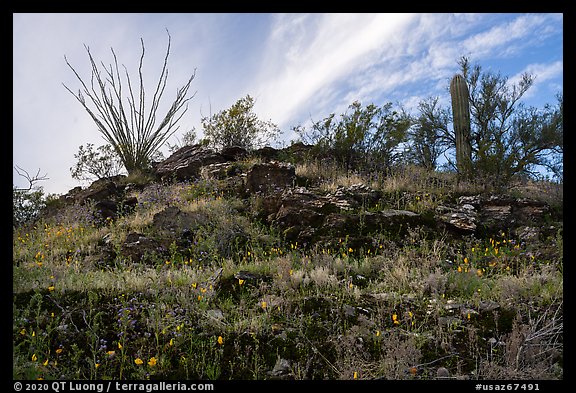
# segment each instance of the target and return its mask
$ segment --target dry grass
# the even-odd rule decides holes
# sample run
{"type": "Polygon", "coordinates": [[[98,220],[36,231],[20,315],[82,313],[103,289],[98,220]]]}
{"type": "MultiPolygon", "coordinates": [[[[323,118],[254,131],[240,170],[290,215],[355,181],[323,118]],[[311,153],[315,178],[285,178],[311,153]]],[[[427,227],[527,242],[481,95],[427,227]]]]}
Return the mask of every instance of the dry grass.
{"type": "MultiPolygon", "coordinates": [[[[402,240],[378,234],[378,250],[369,254],[350,249],[344,242],[339,249],[306,249],[285,242],[279,233],[252,222],[245,202],[221,196],[213,182],[185,183],[149,188],[137,194],[141,205],[132,213],[100,227],[52,226],[14,234],[14,375],[21,377],[32,369],[31,377],[117,378],[121,368],[124,378],[143,379],[146,371],[159,378],[267,378],[278,358],[288,359],[295,378],[350,379],[433,379],[438,366],[447,367],[455,378],[505,379],[562,378],[563,288],[561,234],[540,244],[500,247],[498,267],[512,260],[517,266],[515,270],[497,269],[479,274],[476,265],[483,259],[470,249],[491,244],[487,239],[455,238],[414,229],[402,240]],[[187,249],[172,248],[170,256],[143,265],[120,259],[105,269],[84,262],[106,238],[117,248],[131,231],[149,234],[154,215],[169,205],[200,214],[203,221],[194,232],[194,243],[187,249]],[[110,349],[100,350],[96,338],[107,338],[116,352],[117,358],[104,357],[110,349]],[[156,369],[135,366],[134,358],[159,359],[156,369]],[[55,365],[53,356],[64,337],[68,337],[61,356],[55,365]],[[118,331],[125,333],[125,357],[120,357],[118,331]],[[497,302],[496,311],[480,311],[481,302],[497,302]],[[247,271],[257,278],[240,281],[235,275],[247,271]],[[72,320],[79,331],[59,333],[72,320]],[[118,319],[118,309],[127,310],[124,319],[118,319]],[[235,238],[244,240],[236,246],[228,247],[235,238]],[[70,249],[75,250],[70,261],[64,258],[70,249]],[[464,256],[470,260],[462,271],[464,256]],[[32,361],[32,355],[43,360],[32,361]]],[[[459,187],[449,174],[434,174],[418,169],[367,179],[316,163],[297,165],[298,175],[318,179],[318,185],[326,191],[361,182],[386,193],[414,192],[420,199],[403,200],[401,205],[429,209],[459,187]]]]}
{"type": "Polygon", "coordinates": [[[308,162],[296,165],[296,175],[308,179],[313,179],[319,189],[326,192],[334,192],[340,187],[348,187],[357,184],[364,184],[371,187],[376,186],[376,183],[357,173],[350,173],[342,169],[337,165],[333,163],[325,163],[318,161],[313,162],[308,162]]]}

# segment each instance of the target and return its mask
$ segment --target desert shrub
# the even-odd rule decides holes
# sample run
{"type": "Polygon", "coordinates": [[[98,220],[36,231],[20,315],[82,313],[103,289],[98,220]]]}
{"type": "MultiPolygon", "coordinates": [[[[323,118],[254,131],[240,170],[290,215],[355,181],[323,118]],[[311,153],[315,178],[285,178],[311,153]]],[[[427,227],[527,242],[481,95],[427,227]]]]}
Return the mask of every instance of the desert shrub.
{"type": "Polygon", "coordinates": [[[269,121],[259,120],[253,109],[255,102],[252,96],[248,95],[240,99],[228,109],[219,112],[209,117],[204,117],[201,119],[205,135],[211,146],[219,149],[227,147],[237,146],[249,150],[263,146],[271,142],[280,132],[277,125],[269,121]]]}

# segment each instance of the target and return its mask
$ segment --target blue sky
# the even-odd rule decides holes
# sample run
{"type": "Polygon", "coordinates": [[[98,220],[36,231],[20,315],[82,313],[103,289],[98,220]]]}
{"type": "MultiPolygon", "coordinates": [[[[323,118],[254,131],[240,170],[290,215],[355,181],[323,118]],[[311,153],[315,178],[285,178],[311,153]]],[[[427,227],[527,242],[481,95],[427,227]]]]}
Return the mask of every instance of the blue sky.
{"type": "MultiPolygon", "coordinates": [[[[62,84],[76,90],[81,86],[63,59],[65,55],[86,82],[90,77],[90,66],[84,45],[89,46],[94,58],[108,65],[112,62],[111,46],[132,77],[136,77],[142,37],[146,48],[143,71],[147,90],[151,93],[159,76],[166,49],[168,29],[172,38],[171,54],[168,60],[169,77],[163,103],[170,104],[177,89],[196,71],[189,93],[195,93],[171,143],[194,126],[201,137],[200,117],[228,108],[239,99],[249,94],[256,99],[255,110],[260,119],[273,121],[281,128],[283,142],[297,139],[291,128],[324,118],[331,113],[342,114],[353,101],[381,105],[390,102],[413,113],[419,101],[435,95],[447,106],[449,80],[458,69],[457,61],[463,54],[487,70],[499,72],[514,82],[526,71],[536,76],[535,84],[524,97],[524,104],[540,107],[547,103],[553,104],[563,85],[563,14],[440,14],[259,14],[162,14],[129,14],[15,13],[13,17],[13,163],[33,174],[39,169],[50,179],[39,183],[47,193],[63,194],[80,183],[71,177],[69,168],[74,165],[79,146],[89,143],[99,146],[105,143],[91,118],[62,84]]],[[[27,183],[13,171],[13,185],[23,186],[27,183]]]]}

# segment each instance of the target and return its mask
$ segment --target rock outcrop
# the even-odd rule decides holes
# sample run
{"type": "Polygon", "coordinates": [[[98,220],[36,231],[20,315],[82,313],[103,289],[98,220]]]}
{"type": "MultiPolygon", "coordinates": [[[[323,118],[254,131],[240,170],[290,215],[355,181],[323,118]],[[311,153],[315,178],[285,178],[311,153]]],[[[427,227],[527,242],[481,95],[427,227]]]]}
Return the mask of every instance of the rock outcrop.
{"type": "Polygon", "coordinates": [[[294,187],[285,189],[279,197],[272,198],[265,204],[261,204],[261,215],[266,217],[267,222],[281,229],[288,241],[309,244],[320,242],[325,243],[332,243],[343,238],[348,238],[349,244],[357,243],[366,248],[371,246],[368,236],[376,232],[392,232],[402,234],[411,227],[428,224],[427,220],[419,214],[410,211],[391,209],[376,209],[366,210],[366,206],[375,206],[378,201],[378,193],[364,185],[356,184],[349,187],[339,187],[335,192],[322,194],[317,190],[311,190],[304,187],[294,187]]]}
{"type": "Polygon", "coordinates": [[[111,219],[115,219],[121,214],[127,214],[133,211],[138,202],[137,198],[131,196],[127,196],[127,189],[130,185],[125,183],[126,176],[118,175],[118,176],[95,180],[91,185],[84,189],[80,187],[76,187],[70,190],[67,194],[60,196],[58,202],[53,206],[48,206],[42,213],[43,218],[53,217],[58,214],[60,207],[74,205],[93,205],[94,209],[94,220],[104,222],[111,219]]]}
{"type": "Polygon", "coordinates": [[[255,164],[251,167],[246,176],[246,190],[250,193],[262,192],[264,193],[277,192],[292,186],[296,177],[295,172],[295,168],[292,164],[273,161],[272,162],[255,164]]]}
{"type": "Polygon", "coordinates": [[[462,196],[458,198],[456,206],[439,205],[436,210],[438,221],[448,229],[458,233],[467,234],[487,235],[504,231],[513,230],[523,227],[537,225],[543,222],[550,209],[545,202],[523,198],[515,198],[503,195],[474,195],[472,196],[462,196]]]}
{"type": "MultiPolygon", "coordinates": [[[[552,225],[544,225],[551,213],[550,206],[541,201],[502,195],[469,195],[446,198],[433,209],[413,211],[394,208],[384,193],[360,183],[328,190],[310,185],[303,187],[293,164],[276,160],[283,157],[306,156],[311,151],[307,145],[299,144],[280,150],[269,147],[250,153],[259,156],[259,161],[250,165],[248,161],[236,161],[247,157],[248,151],[234,146],[218,152],[201,145],[185,146],[157,165],[155,171],[158,179],[195,182],[198,178],[215,180],[219,191],[243,200],[254,218],[279,230],[286,241],[303,245],[319,245],[336,246],[344,238],[352,249],[375,247],[375,235],[384,233],[401,240],[411,228],[420,228],[431,233],[448,233],[454,236],[487,236],[504,231],[527,241],[537,240],[545,232],[546,236],[558,229],[552,225]]],[[[134,260],[144,260],[148,254],[164,252],[173,241],[183,249],[190,247],[195,231],[211,219],[196,212],[188,212],[176,206],[169,206],[154,215],[150,228],[156,239],[139,234],[131,234],[122,247],[122,252],[134,260]]],[[[98,180],[85,189],[77,187],[61,198],[66,203],[93,204],[100,220],[114,219],[121,213],[128,213],[137,206],[138,200],[130,193],[137,188],[127,183],[123,175],[112,178],[98,180]]],[[[232,255],[231,244],[243,244],[249,241],[241,229],[227,228],[218,243],[223,255],[232,255]]],[[[404,192],[404,199],[411,200],[410,192],[404,192]]]]}
{"type": "Polygon", "coordinates": [[[224,163],[229,161],[225,156],[201,145],[193,145],[191,146],[185,146],[179,149],[168,158],[157,165],[155,171],[157,175],[160,179],[165,179],[186,180],[198,178],[202,167],[207,165],[224,163]]]}

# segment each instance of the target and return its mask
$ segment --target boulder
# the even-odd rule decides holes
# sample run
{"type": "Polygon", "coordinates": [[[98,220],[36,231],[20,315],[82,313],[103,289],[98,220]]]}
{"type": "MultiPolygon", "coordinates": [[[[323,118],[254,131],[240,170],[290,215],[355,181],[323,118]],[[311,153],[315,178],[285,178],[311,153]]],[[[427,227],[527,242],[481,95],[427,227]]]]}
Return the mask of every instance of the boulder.
{"type": "Polygon", "coordinates": [[[336,191],[327,195],[327,198],[335,205],[344,210],[352,210],[360,208],[366,209],[375,206],[382,197],[382,193],[374,190],[367,186],[361,183],[357,183],[347,187],[343,186],[337,187],[336,191]]]}
{"type": "Polygon", "coordinates": [[[178,251],[183,255],[189,256],[197,229],[210,221],[205,213],[199,212],[190,212],[184,211],[175,206],[169,206],[164,209],[153,216],[151,229],[154,234],[156,239],[169,248],[170,246],[175,245],[178,251]]]}
{"type": "Polygon", "coordinates": [[[82,204],[86,203],[90,201],[97,203],[106,200],[116,200],[124,195],[124,186],[119,184],[120,177],[118,176],[114,178],[99,179],[95,181],[86,189],[79,191],[73,188],[75,201],[82,204]]]}
{"type": "Polygon", "coordinates": [[[96,213],[102,220],[115,219],[118,207],[117,203],[113,201],[108,199],[98,201],[95,205],[96,213]]]}
{"type": "Polygon", "coordinates": [[[252,155],[260,159],[265,162],[269,162],[273,160],[277,160],[279,156],[280,151],[269,146],[266,146],[259,149],[253,150],[252,155]]]}
{"type": "Polygon", "coordinates": [[[226,147],[221,150],[220,154],[226,159],[230,161],[238,161],[238,160],[246,158],[248,156],[248,152],[245,148],[237,146],[232,146],[230,147],[226,147]]]}
{"type": "Polygon", "coordinates": [[[205,179],[213,179],[222,180],[226,179],[230,177],[237,176],[242,174],[241,170],[237,163],[231,162],[226,162],[220,163],[206,165],[201,168],[200,173],[201,177],[205,179]]]}
{"type": "Polygon", "coordinates": [[[450,230],[463,234],[471,234],[475,232],[477,228],[477,216],[478,214],[476,209],[473,205],[466,203],[467,204],[451,207],[441,205],[436,208],[437,218],[438,221],[446,226],[450,230]]]}
{"type": "Polygon", "coordinates": [[[65,204],[72,204],[76,203],[81,205],[93,203],[95,210],[95,218],[104,221],[108,219],[116,219],[119,214],[124,214],[132,212],[138,203],[137,197],[126,197],[127,191],[127,185],[122,183],[126,176],[122,175],[107,178],[98,179],[85,189],[77,187],[71,190],[61,199],[65,201],[65,204]]]}
{"type": "Polygon", "coordinates": [[[186,212],[175,206],[170,206],[157,213],[153,217],[152,228],[160,232],[168,232],[181,234],[185,230],[193,230],[206,221],[206,219],[203,214],[195,212],[186,212]]]}
{"type": "Polygon", "coordinates": [[[550,210],[548,205],[544,202],[525,198],[516,198],[504,195],[476,195],[472,196],[463,196],[457,199],[457,206],[439,206],[436,210],[438,221],[448,229],[463,234],[489,235],[522,227],[530,227],[537,226],[543,222],[546,215],[550,210]]]}
{"type": "Polygon", "coordinates": [[[337,206],[330,203],[328,199],[309,190],[303,187],[296,187],[284,191],[277,203],[278,209],[275,213],[269,215],[272,224],[284,230],[290,229],[291,237],[297,237],[300,232],[306,228],[317,228],[321,226],[324,220],[326,214],[339,212],[340,210],[337,206]]]}
{"type": "Polygon", "coordinates": [[[157,262],[158,257],[166,253],[166,249],[157,240],[150,238],[138,233],[131,232],[127,236],[121,247],[120,254],[122,257],[136,263],[139,262],[157,262]]]}
{"type": "Polygon", "coordinates": [[[156,175],[161,179],[167,179],[174,178],[177,180],[197,179],[200,175],[200,171],[203,166],[227,162],[227,158],[220,153],[214,151],[204,146],[198,144],[196,145],[182,147],[165,160],[159,163],[155,169],[156,175]]]}
{"type": "Polygon", "coordinates": [[[283,189],[292,186],[296,177],[295,172],[295,168],[292,164],[273,161],[272,162],[255,164],[248,170],[246,177],[246,188],[249,193],[255,193],[259,192],[264,193],[276,192],[283,189]]]}
{"type": "MultiPolygon", "coordinates": [[[[403,233],[410,227],[420,225],[430,225],[418,214],[410,211],[402,210],[387,209],[376,211],[366,211],[367,205],[376,205],[378,196],[376,192],[363,185],[355,185],[348,187],[338,188],[335,192],[323,195],[303,187],[290,188],[285,190],[275,204],[278,208],[276,212],[268,216],[271,223],[281,229],[288,240],[309,244],[320,239],[324,243],[348,236],[351,243],[369,246],[370,241],[367,236],[376,232],[385,231],[398,234],[403,233]]],[[[271,204],[266,207],[270,209],[275,205],[271,204]]]]}

